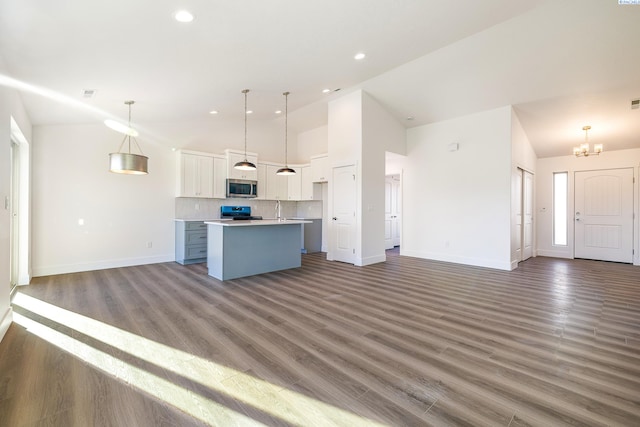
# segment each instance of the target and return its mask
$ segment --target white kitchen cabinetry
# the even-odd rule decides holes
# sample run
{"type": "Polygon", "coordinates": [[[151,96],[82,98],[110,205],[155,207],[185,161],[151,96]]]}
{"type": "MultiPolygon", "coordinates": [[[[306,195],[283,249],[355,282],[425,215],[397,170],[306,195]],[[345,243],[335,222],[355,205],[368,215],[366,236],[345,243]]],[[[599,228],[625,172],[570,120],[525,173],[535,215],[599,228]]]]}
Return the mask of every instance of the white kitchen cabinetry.
{"type": "Polygon", "coordinates": [[[213,196],[215,198],[226,198],[226,187],[227,165],[227,161],[225,156],[218,155],[214,155],[214,173],[213,196]]]}
{"type": "Polygon", "coordinates": [[[310,161],[311,169],[311,176],[312,182],[328,182],[330,173],[329,166],[328,155],[319,155],[315,156],[312,156],[310,161]]]}
{"type": "Polygon", "coordinates": [[[288,200],[292,201],[296,201],[301,200],[301,169],[302,168],[298,167],[288,166],[295,170],[295,175],[287,176],[288,180],[288,190],[287,194],[288,200]]]}
{"type": "Polygon", "coordinates": [[[256,199],[262,200],[266,200],[266,194],[267,180],[266,176],[267,170],[267,165],[263,163],[259,163],[255,166],[257,166],[257,180],[258,182],[257,195],[256,199]]]}
{"type": "Polygon", "coordinates": [[[265,200],[288,200],[288,176],[277,175],[276,172],[282,166],[278,165],[266,164],[266,187],[265,200]]]}
{"type": "Polygon", "coordinates": [[[311,200],[315,200],[314,193],[314,187],[312,179],[312,169],[310,165],[300,167],[301,189],[301,196],[299,200],[304,200],[302,201],[311,200]]]}
{"type": "MultiPolygon", "coordinates": [[[[227,149],[225,152],[227,159],[227,178],[238,179],[257,180],[257,170],[249,171],[239,170],[234,168],[234,165],[238,162],[245,161],[245,154],[244,152],[227,149]]],[[[257,155],[254,153],[247,153],[246,159],[255,165],[257,165],[257,155]]]]}
{"type": "Polygon", "coordinates": [[[214,158],[212,155],[198,154],[194,152],[189,152],[179,151],[177,157],[178,172],[177,189],[177,197],[198,197],[209,198],[213,197],[214,189],[214,158]]]}

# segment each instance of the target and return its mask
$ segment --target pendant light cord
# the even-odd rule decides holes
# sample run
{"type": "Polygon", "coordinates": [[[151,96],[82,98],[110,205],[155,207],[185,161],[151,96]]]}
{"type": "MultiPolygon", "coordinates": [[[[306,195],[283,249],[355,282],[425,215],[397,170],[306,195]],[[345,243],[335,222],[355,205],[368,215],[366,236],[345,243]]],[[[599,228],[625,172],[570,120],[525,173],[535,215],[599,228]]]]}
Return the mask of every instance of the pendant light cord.
{"type": "MultiPolygon", "coordinates": [[[[124,103],[128,105],[128,125],[131,130],[131,105],[135,102],[131,100],[132,101],[127,101],[124,103]]],[[[131,153],[131,135],[128,135],[128,152],[131,153]]]]}
{"type": "Polygon", "coordinates": [[[248,163],[247,152],[247,94],[249,91],[249,89],[246,89],[242,91],[244,94],[244,156],[244,161],[248,163]]]}
{"type": "MultiPolygon", "coordinates": [[[[131,154],[131,140],[132,136],[130,134],[126,134],[119,148],[118,152],[121,152],[124,144],[126,141],[128,144],[128,154],[131,154]]],[[[131,105],[136,102],[132,100],[123,102],[129,107],[128,116],[128,126],[131,130],[131,105]]],[[[144,154],[136,140],[134,136],[133,139],[134,143],[140,153],[144,156],[144,154]]]]}
{"type": "Polygon", "coordinates": [[[288,98],[289,92],[284,92],[283,94],[285,97],[285,166],[288,167],[288,98]]]}

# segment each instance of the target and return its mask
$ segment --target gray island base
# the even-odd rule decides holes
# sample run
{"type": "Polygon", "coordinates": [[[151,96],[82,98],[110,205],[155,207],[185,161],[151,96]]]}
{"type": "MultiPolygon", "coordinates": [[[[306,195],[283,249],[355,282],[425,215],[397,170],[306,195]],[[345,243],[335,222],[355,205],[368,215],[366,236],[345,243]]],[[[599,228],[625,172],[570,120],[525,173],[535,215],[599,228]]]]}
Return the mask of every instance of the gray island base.
{"type": "Polygon", "coordinates": [[[208,232],[207,245],[207,266],[209,275],[220,280],[227,280],[280,270],[301,267],[301,250],[302,224],[311,222],[302,220],[289,220],[283,221],[273,220],[243,221],[207,221],[208,232]]]}

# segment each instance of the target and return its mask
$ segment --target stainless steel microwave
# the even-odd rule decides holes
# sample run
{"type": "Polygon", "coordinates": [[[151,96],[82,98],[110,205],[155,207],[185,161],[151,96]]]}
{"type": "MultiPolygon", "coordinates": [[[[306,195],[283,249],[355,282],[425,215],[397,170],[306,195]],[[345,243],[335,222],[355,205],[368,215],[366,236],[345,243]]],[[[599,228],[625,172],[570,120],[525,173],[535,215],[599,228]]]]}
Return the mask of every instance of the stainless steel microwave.
{"type": "Polygon", "coordinates": [[[257,197],[257,181],[252,180],[234,179],[227,179],[226,184],[226,197],[233,198],[253,198],[257,197]]]}

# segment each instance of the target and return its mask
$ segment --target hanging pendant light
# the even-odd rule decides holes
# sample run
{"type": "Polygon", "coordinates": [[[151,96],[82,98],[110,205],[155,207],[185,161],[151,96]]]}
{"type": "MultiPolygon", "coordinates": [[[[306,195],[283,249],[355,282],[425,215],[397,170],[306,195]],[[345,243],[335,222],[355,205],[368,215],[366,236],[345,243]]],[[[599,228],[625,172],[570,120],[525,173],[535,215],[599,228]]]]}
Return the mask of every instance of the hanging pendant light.
{"type": "Polygon", "coordinates": [[[109,154],[110,162],[110,172],[116,173],[138,175],[148,174],[148,157],[144,156],[135,138],[138,133],[131,126],[131,105],[135,103],[135,101],[131,100],[129,101],[125,101],[125,105],[128,105],[129,109],[129,119],[128,128],[121,128],[127,131],[119,130],[126,134],[120,146],[118,152],[109,154]],[[132,137],[136,147],[141,154],[135,154],[131,153],[131,141],[132,137]],[[125,142],[128,142],[128,152],[121,152],[125,142]]]}
{"type": "Polygon", "coordinates": [[[291,92],[284,92],[283,94],[285,97],[285,167],[278,169],[276,172],[277,175],[295,175],[296,173],[294,169],[288,167],[288,150],[287,137],[288,131],[287,133],[288,124],[287,119],[288,121],[288,96],[291,92]]]}
{"type": "Polygon", "coordinates": [[[247,160],[247,94],[249,91],[249,89],[245,89],[241,92],[244,94],[244,161],[238,162],[234,165],[234,169],[250,171],[257,169],[255,165],[247,160]]]}
{"type": "Polygon", "coordinates": [[[587,157],[590,155],[599,155],[603,150],[603,144],[594,144],[594,151],[590,153],[590,147],[588,139],[588,132],[592,127],[588,125],[582,128],[585,132],[585,142],[578,147],[573,147],[573,154],[577,157],[587,157]]]}

